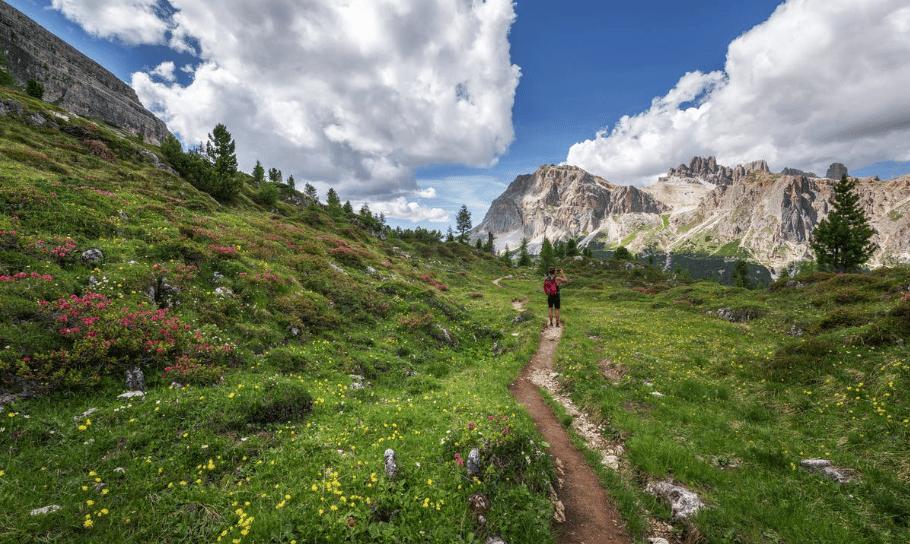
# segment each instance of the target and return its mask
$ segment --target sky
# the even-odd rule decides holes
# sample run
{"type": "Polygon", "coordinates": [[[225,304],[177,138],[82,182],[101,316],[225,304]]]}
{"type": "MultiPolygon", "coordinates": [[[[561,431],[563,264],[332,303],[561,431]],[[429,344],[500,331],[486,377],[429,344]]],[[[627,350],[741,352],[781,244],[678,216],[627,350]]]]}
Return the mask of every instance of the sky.
{"type": "Polygon", "coordinates": [[[224,123],[236,141],[240,169],[250,173],[257,160],[295,178],[298,189],[309,181],[323,196],[331,187],[358,209],[364,203],[394,226],[446,231],[464,204],[478,225],[491,204],[518,175],[530,174],[543,164],[574,164],[615,184],[645,186],[694,156],[716,156],[719,163],[731,166],[764,158],[773,172],[789,167],[824,175],[831,162],[845,163],[853,175],[878,175],[884,180],[910,172],[910,7],[905,0],[749,0],[652,0],[646,3],[587,0],[218,0],[5,0],[134,87],[143,104],[160,117],[185,145],[203,142],[216,124],[224,123]]]}

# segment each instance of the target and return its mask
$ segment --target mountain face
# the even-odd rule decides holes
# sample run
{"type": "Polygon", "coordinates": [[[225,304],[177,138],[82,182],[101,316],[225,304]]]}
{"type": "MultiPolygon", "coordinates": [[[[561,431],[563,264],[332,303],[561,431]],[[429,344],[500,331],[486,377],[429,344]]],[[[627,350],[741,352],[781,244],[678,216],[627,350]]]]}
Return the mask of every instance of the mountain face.
{"type": "Polygon", "coordinates": [[[509,247],[515,249],[520,246],[522,238],[526,238],[538,247],[545,236],[552,240],[575,236],[579,233],[600,231],[617,232],[629,228],[618,223],[635,223],[633,215],[656,216],[669,211],[668,207],[636,187],[614,185],[577,167],[569,166],[542,166],[534,174],[518,176],[501,196],[493,202],[485,218],[471,233],[472,238],[482,237],[485,241],[488,232],[494,232],[497,248],[509,247]]]}
{"type": "MultiPolygon", "coordinates": [[[[532,249],[539,248],[545,234],[551,240],[583,236],[582,245],[592,242],[626,246],[632,251],[689,252],[734,257],[746,257],[777,270],[792,262],[812,258],[809,242],[814,226],[827,215],[836,180],[802,173],[791,175],[771,173],[765,160],[731,168],[717,164],[713,157],[696,157],[688,164],[673,169],[652,186],[644,188],[617,186],[573,166],[542,167],[532,175],[519,176],[491,207],[483,221],[472,232],[472,238],[486,238],[488,232],[493,232],[498,249],[519,247],[524,236],[532,249]]],[[[872,240],[880,246],[870,264],[875,266],[910,262],[910,176],[884,181],[873,178],[856,179],[860,202],[876,233],[872,240]]],[[[836,162],[828,173],[846,174],[846,168],[836,162]]]]}
{"type": "Polygon", "coordinates": [[[22,87],[30,78],[39,81],[45,88],[44,99],[80,116],[98,118],[135,136],[141,135],[146,141],[156,145],[160,144],[170,133],[164,123],[143,107],[133,89],[108,71],[48,31],[8,4],[0,0],[0,50],[8,60],[10,72],[22,87]]]}

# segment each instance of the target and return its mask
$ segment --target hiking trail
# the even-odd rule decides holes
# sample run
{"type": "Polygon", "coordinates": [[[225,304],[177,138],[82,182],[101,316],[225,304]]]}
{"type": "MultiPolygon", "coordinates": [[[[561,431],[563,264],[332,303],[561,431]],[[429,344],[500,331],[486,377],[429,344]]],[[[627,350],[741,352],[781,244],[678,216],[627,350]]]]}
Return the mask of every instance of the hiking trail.
{"type": "MultiPolygon", "coordinates": [[[[626,534],[621,516],[599,483],[599,478],[586,462],[583,454],[575,448],[568,434],[538,391],[538,387],[543,387],[566,408],[568,413],[573,416],[573,426],[591,447],[601,452],[605,460],[611,457],[615,459],[621,452],[621,446],[608,444],[581,411],[575,408],[568,399],[559,395],[553,360],[564,327],[544,327],[541,333],[538,348],[530,362],[509,388],[518,402],[525,406],[532,418],[538,431],[549,445],[548,452],[555,457],[559,479],[556,492],[564,508],[565,521],[557,525],[557,544],[632,544],[632,539],[626,534]]],[[[527,297],[522,300],[513,302],[513,308],[520,310],[530,301],[527,297]]],[[[493,283],[498,287],[502,287],[499,282],[509,277],[498,278],[493,283]]]]}

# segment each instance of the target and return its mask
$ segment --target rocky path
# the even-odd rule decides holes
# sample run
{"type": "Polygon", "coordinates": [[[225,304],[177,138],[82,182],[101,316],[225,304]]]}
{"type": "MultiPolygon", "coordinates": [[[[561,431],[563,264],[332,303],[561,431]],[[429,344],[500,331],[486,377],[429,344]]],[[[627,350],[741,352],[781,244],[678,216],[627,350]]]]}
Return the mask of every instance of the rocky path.
{"type": "MultiPolygon", "coordinates": [[[[576,449],[559,421],[540,396],[538,389],[547,380],[552,381],[554,372],[553,358],[563,329],[559,327],[545,327],[541,334],[539,346],[532,360],[510,387],[513,396],[526,407],[532,417],[539,432],[550,445],[549,452],[556,458],[561,469],[560,484],[557,493],[565,509],[565,522],[558,526],[558,544],[631,544],[632,539],[625,533],[620,515],[599,483],[598,477],[587,464],[582,453],[576,449]]],[[[529,301],[525,300],[519,303],[519,308],[529,301]]],[[[498,279],[495,284],[500,287],[498,279]]]]}

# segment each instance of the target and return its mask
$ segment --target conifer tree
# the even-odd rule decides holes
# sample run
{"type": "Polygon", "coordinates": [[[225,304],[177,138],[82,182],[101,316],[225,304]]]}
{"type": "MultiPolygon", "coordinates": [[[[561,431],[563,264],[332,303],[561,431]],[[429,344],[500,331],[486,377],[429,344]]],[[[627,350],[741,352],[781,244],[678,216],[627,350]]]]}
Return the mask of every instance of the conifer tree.
{"type": "Polygon", "coordinates": [[[287,184],[291,190],[295,190],[295,183],[294,176],[292,175],[291,174],[287,180],[287,184]]]}
{"type": "Polygon", "coordinates": [[[265,176],[264,168],[258,159],[254,168],[252,172],[253,181],[258,184],[264,181],[264,174],[265,176]]]}
{"type": "Polygon", "coordinates": [[[314,186],[313,187],[308,181],[305,185],[304,194],[313,204],[318,203],[318,195],[317,191],[314,186]]]}
{"type": "Polygon", "coordinates": [[[856,183],[845,176],[834,186],[834,196],[831,202],[832,209],[827,216],[815,226],[810,243],[816,257],[816,261],[820,269],[844,272],[855,270],[868,261],[878,246],[870,241],[875,231],[871,228],[863,211],[858,205],[859,197],[854,191],[856,183]]]}
{"type": "Polygon", "coordinates": [[[471,215],[466,206],[467,205],[462,205],[456,217],[456,228],[459,233],[458,239],[463,243],[467,243],[467,232],[472,228],[471,215]]]}
{"type": "Polygon", "coordinates": [[[556,260],[554,247],[545,235],[541,248],[540,257],[540,261],[538,269],[541,274],[546,274],[549,268],[555,265],[556,260]]]}
{"type": "Polygon", "coordinates": [[[521,243],[519,251],[519,259],[517,265],[520,266],[529,266],[532,264],[532,260],[528,251],[528,239],[523,237],[521,243]]]}

